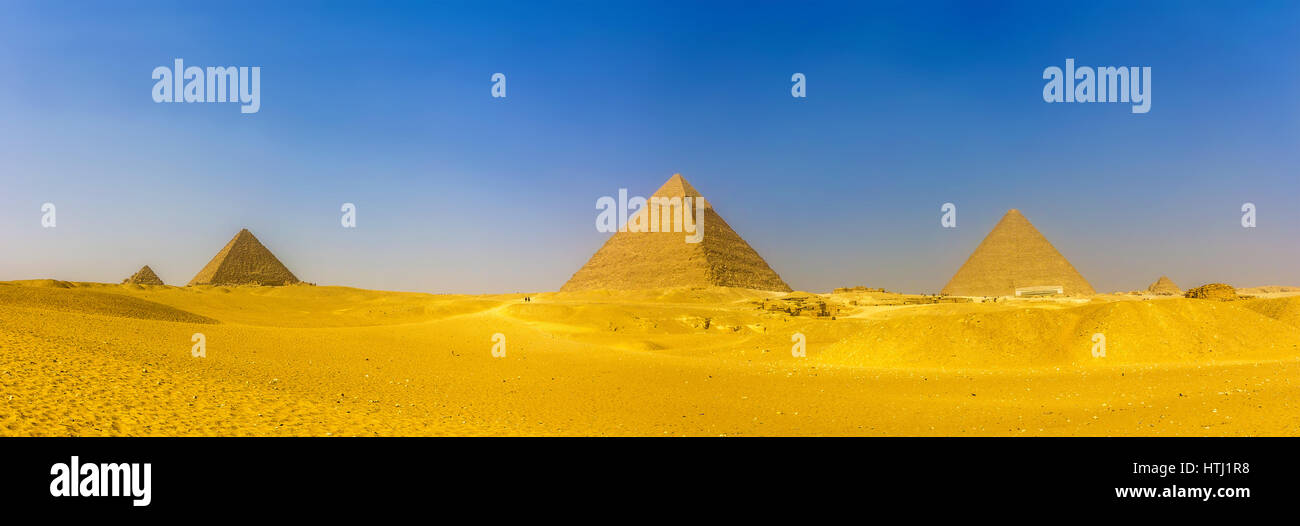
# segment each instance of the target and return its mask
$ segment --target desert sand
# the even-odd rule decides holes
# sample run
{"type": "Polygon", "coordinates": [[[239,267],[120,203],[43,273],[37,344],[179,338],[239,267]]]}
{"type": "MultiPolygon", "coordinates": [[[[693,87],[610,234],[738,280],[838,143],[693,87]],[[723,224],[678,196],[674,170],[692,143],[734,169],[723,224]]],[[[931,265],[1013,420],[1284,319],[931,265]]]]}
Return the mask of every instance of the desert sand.
{"type": "Polygon", "coordinates": [[[76,283],[42,280],[0,284],[0,435],[703,435],[878,435],[1009,436],[1054,435],[1300,435],[1300,295],[1274,286],[1265,297],[1227,301],[1129,295],[960,302],[862,289],[816,294],[710,287],[473,296],[383,292],[337,287],[165,286],[76,283]],[[806,357],[792,357],[792,335],[806,336],[806,357]],[[1094,358],[1092,336],[1106,334],[1107,356],[1094,358]],[[206,337],[206,357],[191,356],[195,332],[206,337]],[[495,333],[506,336],[506,357],[491,354],[495,333]]]}

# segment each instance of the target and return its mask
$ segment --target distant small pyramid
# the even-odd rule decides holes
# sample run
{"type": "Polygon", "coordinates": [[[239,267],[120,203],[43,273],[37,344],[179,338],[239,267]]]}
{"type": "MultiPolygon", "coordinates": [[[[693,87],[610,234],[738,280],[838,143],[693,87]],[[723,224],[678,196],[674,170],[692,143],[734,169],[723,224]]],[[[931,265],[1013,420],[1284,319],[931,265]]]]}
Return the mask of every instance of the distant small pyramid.
{"type": "MultiPolygon", "coordinates": [[[[790,288],[768,265],[759,254],[728,225],[705,199],[703,210],[703,238],[697,243],[686,243],[684,232],[616,232],[560,290],[569,291],[602,289],[625,290],[696,286],[723,286],[789,292],[790,288]]],[[[674,174],[651,197],[680,197],[703,198],[680,174],[674,174]]],[[[648,205],[628,218],[629,225],[641,220],[648,224],[650,206],[648,205]]],[[[687,213],[694,219],[695,207],[693,202],[687,213]]]]}
{"type": "Polygon", "coordinates": [[[1162,276],[1147,288],[1148,293],[1159,295],[1182,295],[1183,291],[1169,278],[1166,276],[1162,276]]]}
{"type": "Polygon", "coordinates": [[[942,290],[943,294],[958,296],[1011,296],[1056,293],[1068,295],[1092,295],[1096,292],[1077,271],[1018,210],[1012,209],[1007,212],[942,290]]]}
{"type": "Polygon", "coordinates": [[[267,285],[285,285],[299,283],[298,279],[247,229],[243,229],[189,282],[188,286],[201,285],[242,285],[246,284],[267,285]]]}
{"type": "Polygon", "coordinates": [[[124,284],[157,285],[163,285],[165,284],[149,266],[145,265],[136,273],[122,282],[124,284]]]}

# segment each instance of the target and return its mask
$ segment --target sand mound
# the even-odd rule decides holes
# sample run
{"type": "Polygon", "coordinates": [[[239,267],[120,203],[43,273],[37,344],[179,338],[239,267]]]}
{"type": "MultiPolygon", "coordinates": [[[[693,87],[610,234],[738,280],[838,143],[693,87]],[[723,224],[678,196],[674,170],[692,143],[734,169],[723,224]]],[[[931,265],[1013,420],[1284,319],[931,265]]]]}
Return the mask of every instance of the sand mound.
{"type": "Polygon", "coordinates": [[[298,283],[298,279],[247,229],[243,229],[190,281],[189,285],[270,285],[274,286],[298,283]]]}
{"type": "MultiPolygon", "coordinates": [[[[736,233],[706,201],[702,215],[695,223],[703,222],[703,239],[697,243],[687,243],[683,232],[616,232],[562,288],[562,292],[603,289],[617,290],[720,286],[788,292],[790,288],[768,265],[756,251],[736,233]]],[[[651,197],[702,199],[701,195],[679,174],[675,174],[651,197]]],[[[642,219],[649,225],[650,208],[648,204],[629,219],[629,223],[642,219]]],[[[695,210],[693,205],[686,213],[694,218],[695,210]]]]}
{"type": "Polygon", "coordinates": [[[1258,287],[1241,288],[1237,289],[1238,293],[1243,294],[1257,295],[1266,294],[1289,294],[1300,293],[1300,287],[1282,286],[1260,286],[1258,287]]]}
{"type": "Polygon", "coordinates": [[[1290,296],[1292,297],[1251,299],[1241,302],[1242,306],[1269,317],[1294,326],[1300,327],[1300,296],[1290,296]]]}
{"type": "Polygon", "coordinates": [[[1018,210],[1012,209],[1006,213],[942,290],[942,294],[956,296],[1019,296],[1023,292],[1027,294],[1045,294],[1057,289],[1064,295],[1093,295],[1095,291],[1070,263],[1018,210]]]}
{"type": "Polygon", "coordinates": [[[1071,365],[1088,366],[1133,363],[1200,363],[1262,359],[1293,359],[1300,356],[1300,330],[1238,305],[1172,299],[1147,301],[1119,301],[1065,308],[1018,307],[992,311],[983,310],[935,315],[905,315],[882,320],[830,347],[819,358],[834,364],[862,366],[956,367],[986,369],[1022,366],[1038,367],[1071,365]],[[1093,334],[1104,334],[1107,346],[1105,358],[1092,357],[1093,334]]]}
{"type": "Polygon", "coordinates": [[[481,297],[374,291],[344,287],[296,285],[269,287],[242,286],[236,287],[217,287],[207,286],[152,288],[138,290],[114,286],[104,292],[127,295],[179,308],[231,324],[270,327],[298,328],[317,327],[361,327],[420,323],[482,311],[500,305],[499,301],[481,297]]]}
{"type": "Polygon", "coordinates": [[[1183,291],[1170,279],[1166,276],[1162,276],[1147,288],[1147,293],[1158,295],[1182,295],[1183,291]]]}
{"type": "Polygon", "coordinates": [[[1228,301],[1239,299],[1236,290],[1230,285],[1219,283],[1212,283],[1188,290],[1184,296],[1188,298],[1228,301]]]}
{"type": "Polygon", "coordinates": [[[0,306],[29,308],[127,318],[191,323],[212,324],[219,323],[217,320],[165,305],[129,296],[84,290],[67,289],[60,287],[31,287],[11,285],[0,285],[0,306]]]}
{"type": "Polygon", "coordinates": [[[78,283],[51,279],[36,279],[32,280],[18,280],[3,282],[0,283],[18,285],[30,287],[51,288],[60,288],[64,289],[77,287],[78,283]]]}
{"type": "Polygon", "coordinates": [[[122,282],[124,284],[153,285],[166,285],[149,266],[145,265],[136,273],[122,282]]]}

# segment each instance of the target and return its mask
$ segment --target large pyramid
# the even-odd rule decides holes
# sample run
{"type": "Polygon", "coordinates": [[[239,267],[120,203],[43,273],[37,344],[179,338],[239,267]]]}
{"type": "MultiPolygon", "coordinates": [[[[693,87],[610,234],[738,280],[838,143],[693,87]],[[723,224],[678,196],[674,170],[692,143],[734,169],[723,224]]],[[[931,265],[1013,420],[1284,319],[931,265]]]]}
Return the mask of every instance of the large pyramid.
{"type": "Polygon", "coordinates": [[[958,296],[1012,296],[1060,293],[1067,295],[1092,295],[1096,292],[1077,271],[1018,210],[1012,209],[1007,212],[942,290],[943,294],[958,296]]]}
{"type": "MultiPolygon", "coordinates": [[[[691,286],[723,286],[787,292],[792,290],[767,264],[716,212],[706,199],[703,210],[703,238],[697,243],[688,243],[684,232],[616,232],[560,290],[567,291],[602,289],[626,290],[691,286]]],[[[680,174],[674,174],[652,197],[682,197],[703,198],[680,174]]],[[[647,215],[652,207],[648,205],[628,219],[628,224],[636,224],[639,219],[648,224],[647,215]]],[[[693,202],[687,212],[695,218],[695,206],[693,202]]]]}
{"type": "Polygon", "coordinates": [[[190,282],[189,286],[200,285],[241,285],[245,284],[268,285],[286,285],[300,282],[281,262],[246,229],[242,229],[190,282]]]}
{"type": "Polygon", "coordinates": [[[122,282],[124,284],[157,285],[164,285],[164,283],[148,265],[145,265],[136,273],[122,282]]]}

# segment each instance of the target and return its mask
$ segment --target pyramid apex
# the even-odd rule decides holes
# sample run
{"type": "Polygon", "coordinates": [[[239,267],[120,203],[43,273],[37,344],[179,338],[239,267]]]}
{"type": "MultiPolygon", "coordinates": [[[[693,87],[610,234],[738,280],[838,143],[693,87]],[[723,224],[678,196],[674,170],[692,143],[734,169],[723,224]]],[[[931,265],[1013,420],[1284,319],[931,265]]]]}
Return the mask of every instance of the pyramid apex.
{"type": "Polygon", "coordinates": [[[1012,208],[1014,209],[1010,209],[1005,213],[1008,215],[1013,215],[1011,214],[1019,215],[1023,215],[1018,209],[1012,208]]]}
{"type": "Polygon", "coordinates": [[[675,173],[652,195],[660,197],[699,197],[701,194],[679,173],[675,173]]]}

